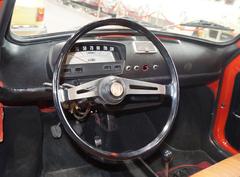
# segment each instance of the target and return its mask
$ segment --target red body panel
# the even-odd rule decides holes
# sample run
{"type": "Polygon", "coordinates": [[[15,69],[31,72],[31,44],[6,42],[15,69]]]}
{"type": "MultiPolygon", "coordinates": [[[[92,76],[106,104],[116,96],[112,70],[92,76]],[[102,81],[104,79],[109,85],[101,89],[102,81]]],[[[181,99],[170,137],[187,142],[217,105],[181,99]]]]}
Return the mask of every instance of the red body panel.
{"type": "Polygon", "coordinates": [[[224,72],[222,83],[222,86],[220,91],[219,98],[216,110],[216,115],[214,124],[213,129],[213,136],[214,138],[221,147],[222,148],[227,151],[233,154],[239,153],[238,152],[238,151],[230,145],[226,139],[225,134],[225,128],[229,112],[232,97],[232,93],[234,85],[236,75],[240,72],[240,55],[235,58],[232,61],[226,68],[224,72]]]}
{"type": "Polygon", "coordinates": [[[0,10],[2,8],[3,4],[3,0],[0,0],[0,10]]]}
{"type": "Polygon", "coordinates": [[[218,92],[219,84],[219,80],[217,80],[207,85],[212,91],[214,95],[214,96],[216,100],[218,92]]]}
{"type": "Polygon", "coordinates": [[[44,113],[48,113],[55,112],[56,111],[54,107],[40,107],[40,111],[44,113]]]}

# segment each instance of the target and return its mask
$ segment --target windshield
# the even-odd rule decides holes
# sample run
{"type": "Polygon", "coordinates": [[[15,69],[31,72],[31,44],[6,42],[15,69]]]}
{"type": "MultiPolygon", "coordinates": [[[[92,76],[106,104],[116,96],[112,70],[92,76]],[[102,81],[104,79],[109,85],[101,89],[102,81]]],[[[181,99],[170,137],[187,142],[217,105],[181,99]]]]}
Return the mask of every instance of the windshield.
{"type": "Polygon", "coordinates": [[[223,42],[231,40],[240,33],[240,0],[16,0],[16,2],[12,18],[11,27],[11,32],[19,36],[38,36],[44,34],[55,33],[75,30],[91,22],[108,18],[125,18],[138,22],[151,30],[171,33],[180,34],[217,42],[223,42]]]}

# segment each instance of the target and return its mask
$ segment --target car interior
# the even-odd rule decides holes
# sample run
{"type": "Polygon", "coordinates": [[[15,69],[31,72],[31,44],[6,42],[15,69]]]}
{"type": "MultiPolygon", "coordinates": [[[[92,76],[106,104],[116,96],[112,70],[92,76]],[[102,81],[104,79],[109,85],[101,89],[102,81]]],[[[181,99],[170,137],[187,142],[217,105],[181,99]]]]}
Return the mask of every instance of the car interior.
{"type": "MultiPolygon", "coordinates": [[[[128,18],[105,18],[88,23],[72,31],[26,37],[19,37],[11,32],[11,22],[15,5],[15,0],[2,0],[0,4],[0,126],[0,176],[5,177],[189,177],[240,177],[240,171],[240,65],[240,34],[221,42],[207,39],[196,38],[198,31],[191,36],[164,31],[153,30],[142,23],[128,18]]],[[[223,28],[219,25],[209,24],[223,34],[233,30],[223,28]]],[[[201,21],[201,28],[209,23],[201,21]]],[[[191,22],[190,26],[195,28],[196,23],[191,22]]]]}

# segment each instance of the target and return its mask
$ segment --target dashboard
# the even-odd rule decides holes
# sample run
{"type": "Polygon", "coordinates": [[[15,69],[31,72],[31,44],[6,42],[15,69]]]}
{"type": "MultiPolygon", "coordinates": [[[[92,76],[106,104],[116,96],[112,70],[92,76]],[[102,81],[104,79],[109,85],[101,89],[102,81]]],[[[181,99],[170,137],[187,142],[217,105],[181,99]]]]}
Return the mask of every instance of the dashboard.
{"type": "MultiPolygon", "coordinates": [[[[63,77],[67,80],[75,82],[72,84],[78,84],[82,81],[79,78],[88,80],[89,79],[101,77],[105,75],[120,75],[121,77],[132,78],[137,78],[142,80],[159,82],[164,83],[168,83],[170,78],[168,69],[160,53],[156,50],[155,46],[144,37],[142,36],[136,36],[138,37],[121,39],[115,38],[111,39],[107,38],[101,39],[94,37],[83,38],[81,41],[77,41],[66,58],[64,68],[63,77]]],[[[226,48],[219,48],[213,45],[206,46],[199,44],[177,39],[169,39],[165,40],[162,40],[168,50],[174,61],[179,75],[180,82],[181,86],[208,83],[217,79],[222,71],[222,66],[227,55],[226,48]]],[[[47,61],[48,75],[51,80],[57,57],[64,43],[64,42],[51,46],[47,61]]],[[[230,47],[227,51],[231,52],[235,49],[230,47]]]]}
{"type": "MultiPolygon", "coordinates": [[[[122,41],[90,40],[85,40],[76,42],[69,52],[65,59],[63,72],[62,76],[67,80],[73,80],[78,83],[76,80],[80,77],[88,79],[89,78],[94,78],[101,77],[107,75],[120,75],[127,78],[134,78],[136,77],[148,80],[149,78],[156,77],[158,78],[163,73],[167,75],[164,79],[167,81],[168,73],[167,68],[163,59],[153,44],[145,39],[141,41],[122,41]]],[[[59,50],[64,43],[60,43],[53,47],[49,60],[48,65],[50,69],[50,78],[54,68],[54,64],[56,61],[57,55],[56,51],[60,51],[59,50]]]]}
{"type": "MultiPolygon", "coordinates": [[[[74,48],[70,52],[69,61],[66,57],[65,70],[62,74],[66,83],[75,85],[104,76],[104,73],[108,75],[119,75],[120,77],[137,79],[152,82],[167,84],[169,81],[169,74],[165,63],[160,53],[142,36],[125,33],[119,37],[119,32],[113,33],[106,32],[104,33],[92,33],[91,36],[85,36],[81,41],[77,41],[74,48]],[[75,55],[83,57],[83,61],[75,58],[75,55]],[[116,65],[120,65],[121,69],[114,70],[116,65]],[[109,47],[115,47],[114,50],[109,47]]],[[[8,96],[3,97],[6,101],[13,100],[17,102],[47,101],[51,101],[52,97],[52,92],[44,87],[43,83],[51,83],[56,62],[66,38],[59,40],[50,40],[46,42],[42,42],[31,44],[19,45],[6,40],[1,51],[3,57],[0,65],[1,71],[0,77],[6,87],[10,88],[8,96]]],[[[183,38],[169,38],[161,38],[161,39],[175,63],[179,77],[180,87],[192,87],[204,85],[219,79],[224,67],[239,50],[235,44],[223,46],[220,46],[183,38]]]]}
{"type": "MultiPolygon", "coordinates": [[[[66,40],[66,38],[63,39],[46,41],[32,44],[18,45],[6,40],[2,49],[1,53],[4,57],[1,64],[1,78],[7,87],[12,88],[38,88],[42,87],[44,82],[51,82],[56,61],[62,47],[66,40]]],[[[181,87],[187,86],[204,85],[219,78],[224,67],[231,58],[231,56],[239,51],[235,44],[223,46],[220,46],[183,38],[172,37],[168,37],[163,36],[161,39],[175,63],[178,73],[181,87]]],[[[99,44],[117,44],[117,46],[122,46],[120,51],[123,64],[123,68],[119,73],[122,77],[139,79],[149,81],[163,82],[169,78],[168,70],[160,54],[153,49],[144,36],[134,35],[128,33],[124,33],[125,37],[123,35],[119,37],[119,32],[107,32],[101,33],[97,32],[85,37],[78,43],[83,43],[94,44],[95,42],[99,44]],[[109,37],[100,37],[105,35],[109,37]]],[[[69,80],[76,80],[76,83],[79,75],[75,77],[65,77],[69,80]]],[[[76,63],[71,66],[71,72],[75,72],[76,67],[76,63]]],[[[94,71],[90,77],[98,77],[94,69],[94,71]]],[[[94,62],[95,67],[97,64],[105,65],[108,63],[100,63],[94,62]]],[[[84,63],[80,65],[86,67],[84,63]]],[[[114,71],[109,71],[110,74],[114,71]]],[[[87,79],[88,76],[83,76],[87,79]]]]}

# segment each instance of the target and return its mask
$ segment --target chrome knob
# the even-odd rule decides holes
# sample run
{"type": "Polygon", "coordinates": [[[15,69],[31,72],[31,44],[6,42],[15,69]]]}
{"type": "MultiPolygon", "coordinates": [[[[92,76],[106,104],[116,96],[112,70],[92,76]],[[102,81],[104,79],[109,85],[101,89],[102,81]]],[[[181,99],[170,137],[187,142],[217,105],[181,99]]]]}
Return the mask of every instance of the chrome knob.
{"type": "Polygon", "coordinates": [[[137,71],[141,68],[137,65],[135,67],[134,65],[134,70],[137,71]]]}
{"type": "Polygon", "coordinates": [[[153,70],[157,70],[159,66],[157,65],[153,65],[153,70]]]}
{"type": "Polygon", "coordinates": [[[126,66],[126,71],[130,71],[131,70],[131,66],[127,65],[129,66],[126,66]]]}

